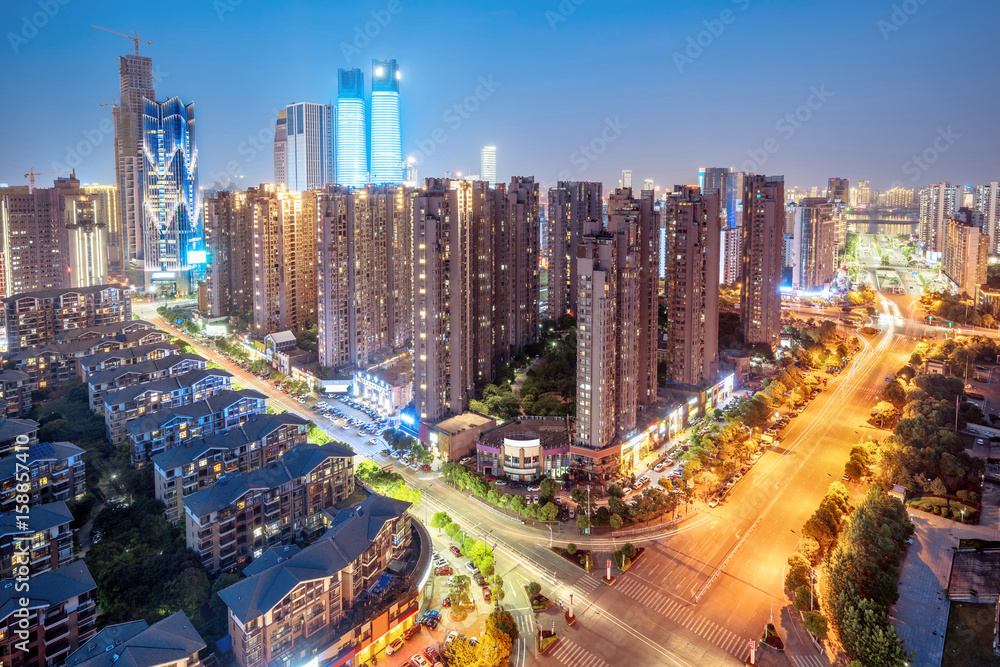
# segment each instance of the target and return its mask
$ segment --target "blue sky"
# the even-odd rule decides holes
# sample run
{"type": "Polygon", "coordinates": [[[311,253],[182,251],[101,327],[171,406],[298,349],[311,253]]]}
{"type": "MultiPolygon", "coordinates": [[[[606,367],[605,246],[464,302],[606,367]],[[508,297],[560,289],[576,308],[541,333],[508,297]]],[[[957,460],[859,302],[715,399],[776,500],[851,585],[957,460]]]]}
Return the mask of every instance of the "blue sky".
{"type": "Polygon", "coordinates": [[[521,4],[424,0],[335,1],[187,0],[151,3],[68,0],[6,0],[0,61],[4,85],[3,121],[0,125],[0,182],[24,183],[23,172],[76,163],[81,181],[111,183],[115,177],[109,108],[98,106],[118,96],[117,56],[133,49],[129,40],[90,28],[91,23],[122,32],[136,31],[154,45],[139,45],[158,71],[157,98],[176,96],[195,103],[201,184],[210,187],[214,176],[232,173],[244,187],[273,179],[271,143],[275,110],[295,101],[335,102],[337,67],[359,66],[370,76],[371,58],[397,58],[401,72],[404,154],[420,156],[419,178],[452,172],[477,173],[481,145],[498,145],[498,178],[530,174],[546,186],[559,178],[600,180],[614,186],[622,169],[632,169],[637,184],[649,177],[660,187],[694,181],[698,166],[729,166],[785,176],[786,186],[824,185],[829,176],[869,179],[877,189],[899,184],[915,188],[941,179],[968,185],[1000,178],[996,27],[1000,4],[959,0],[848,0],[837,3],[770,0],[684,2],[541,0],[521,4]],[[354,41],[367,28],[372,38],[354,41]]]}

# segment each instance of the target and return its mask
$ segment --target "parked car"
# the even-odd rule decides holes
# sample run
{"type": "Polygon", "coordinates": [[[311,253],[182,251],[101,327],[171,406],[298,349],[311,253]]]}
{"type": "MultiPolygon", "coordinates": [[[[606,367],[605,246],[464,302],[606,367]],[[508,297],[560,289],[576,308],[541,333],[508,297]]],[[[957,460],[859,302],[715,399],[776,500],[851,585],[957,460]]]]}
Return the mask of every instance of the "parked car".
{"type": "Polygon", "coordinates": [[[421,629],[421,624],[415,624],[404,632],[403,636],[405,640],[409,640],[419,633],[421,629]]]}
{"type": "Polygon", "coordinates": [[[430,465],[426,464],[422,464],[420,467],[420,470],[427,472],[431,471],[432,469],[430,465]]]}
{"type": "Polygon", "coordinates": [[[404,640],[397,638],[388,645],[386,649],[386,654],[390,656],[396,653],[402,649],[404,645],[404,640]]]}
{"type": "Polygon", "coordinates": [[[443,576],[447,575],[451,575],[455,572],[451,566],[444,565],[446,566],[440,566],[435,569],[435,575],[443,576]]]}
{"type": "Polygon", "coordinates": [[[483,597],[486,602],[491,602],[491,592],[489,586],[483,586],[481,590],[482,590],[483,597]]]}
{"type": "Polygon", "coordinates": [[[446,637],[445,642],[446,646],[454,642],[457,638],[459,634],[458,632],[453,630],[454,631],[450,631],[446,637]]]}
{"type": "Polygon", "coordinates": [[[467,561],[464,565],[464,566],[470,573],[474,573],[478,572],[478,568],[471,561],[467,561]]]}
{"type": "Polygon", "coordinates": [[[451,603],[450,596],[446,596],[442,601],[442,607],[447,608],[451,606],[451,603]]]}
{"type": "Polygon", "coordinates": [[[502,480],[497,480],[494,484],[498,487],[503,487],[507,485],[506,481],[502,480]]]}
{"type": "Polygon", "coordinates": [[[410,659],[411,664],[415,667],[431,667],[430,663],[426,659],[425,657],[419,654],[414,654],[410,659]]]}
{"type": "Polygon", "coordinates": [[[428,647],[424,649],[424,653],[428,659],[435,663],[440,662],[441,660],[440,655],[436,649],[432,647],[428,647]]]}
{"type": "Polygon", "coordinates": [[[450,546],[450,551],[456,556],[461,556],[461,552],[459,548],[456,546],[450,546]]]}

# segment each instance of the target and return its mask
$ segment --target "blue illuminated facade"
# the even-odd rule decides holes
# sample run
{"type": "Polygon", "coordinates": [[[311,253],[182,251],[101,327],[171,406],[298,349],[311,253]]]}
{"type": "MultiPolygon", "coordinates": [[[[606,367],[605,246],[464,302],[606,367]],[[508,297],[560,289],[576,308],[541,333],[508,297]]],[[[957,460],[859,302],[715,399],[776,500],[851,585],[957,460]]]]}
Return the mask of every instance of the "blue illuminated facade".
{"type": "Polygon", "coordinates": [[[336,180],[339,185],[351,187],[362,187],[368,182],[366,116],[363,73],[360,69],[338,69],[338,96],[336,116],[336,180]]]}
{"type": "Polygon", "coordinates": [[[372,60],[372,86],[370,126],[371,130],[370,145],[370,182],[374,184],[403,184],[403,166],[400,119],[399,74],[396,59],[382,61],[372,60]]]}
{"type": "Polygon", "coordinates": [[[193,103],[185,104],[175,97],[162,103],[144,99],[142,123],[143,255],[147,286],[156,283],[176,283],[179,291],[189,291],[191,283],[190,272],[204,271],[205,257],[204,233],[201,224],[201,197],[198,186],[194,109],[193,103]]]}

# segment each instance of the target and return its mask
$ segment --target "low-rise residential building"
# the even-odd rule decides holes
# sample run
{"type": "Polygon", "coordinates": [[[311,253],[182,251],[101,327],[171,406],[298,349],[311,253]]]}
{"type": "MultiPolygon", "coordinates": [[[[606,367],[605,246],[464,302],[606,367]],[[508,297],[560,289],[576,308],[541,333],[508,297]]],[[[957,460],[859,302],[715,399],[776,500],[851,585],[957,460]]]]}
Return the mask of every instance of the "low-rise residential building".
{"type": "Polygon", "coordinates": [[[161,359],[168,356],[179,354],[179,349],[167,340],[160,342],[112,351],[98,353],[85,358],[79,362],[79,370],[81,379],[86,383],[90,376],[96,373],[125,365],[142,363],[148,361],[161,359]]]}
{"type": "MultiPolygon", "coordinates": [[[[323,664],[339,656],[345,645],[339,623],[385,574],[392,560],[401,558],[410,547],[411,533],[408,503],[372,494],[355,509],[342,510],[333,516],[332,525],[316,542],[290,557],[250,576],[218,593],[228,609],[234,661],[244,667],[261,667],[275,663],[283,657],[298,659],[310,655],[323,664]]],[[[417,612],[411,595],[389,608],[389,623],[373,627],[359,637],[347,637],[374,654],[403,630],[395,630],[417,612]]]]}
{"type": "Polygon", "coordinates": [[[245,389],[237,391],[227,390],[201,401],[187,405],[163,410],[137,418],[126,425],[133,466],[141,467],[152,457],[166,450],[209,435],[221,433],[246,422],[251,416],[266,413],[266,396],[253,390],[245,389]]]}
{"type": "Polygon", "coordinates": [[[167,334],[160,330],[139,329],[129,333],[98,339],[76,339],[65,342],[51,343],[24,349],[12,357],[16,370],[26,373],[29,377],[29,385],[33,389],[55,386],[82,378],[83,361],[95,355],[156,344],[169,344],[167,334]]]}
{"type": "Polygon", "coordinates": [[[127,434],[125,428],[128,423],[144,415],[154,413],[162,409],[178,407],[204,400],[223,391],[230,390],[232,385],[232,374],[222,369],[201,369],[190,371],[181,375],[161,379],[124,388],[104,396],[104,412],[107,438],[115,446],[125,441],[127,434]]]}
{"type": "Polygon", "coordinates": [[[570,449],[572,442],[570,423],[568,417],[526,417],[496,426],[481,433],[476,443],[477,469],[481,474],[507,478],[516,481],[532,481],[543,476],[558,478],[567,470],[570,460],[570,449]]]}
{"type": "Polygon", "coordinates": [[[27,417],[31,410],[31,380],[28,374],[20,371],[12,370],[0,370],[0,399],[7,401],[3,412],[8,417],[27,417]]]}
{"type": "Polygon", "coordinates": [[[57,342],[63,343],[78,340],[96,340],[124,336],[143,330],[158,330],[157,325],[145,320],[128,320],[101,325],[89,326],[65,331],[60,335],[56,337],[57,342]]]}
{"type": "Polygon", "coordinates": [[[3,300],[8,348],[8,353],[15,354],[25,349],[53,342],[64,332],[69,330],[132,320],[130,294],[127,288],[111,285],[65,289],[49,289],[15,294],[3,300]]]}
{"type": "Polygon", "coordinates": [[[164,503],[166,516],[171,523],[176,523],[184,518],[183,497],[214,485],[223,476],[230,477],[259,469],[283,456],[289,449],[306,442],[308,420],[291,413],[252,415],[246,422],[225,432],[193,440],[182,446],[172,448],[152,457],[156,498],[164,503]]]}
{"type": "Polygon", "coordinates": [[[423,422],[419,423],[419,441],[445,462],[456,461],[466,456],[475,456],[477,439],[481,433],[497,425],[495,418],[469,411],[434,424],[423,422]]]}
{"type": "Polygon", "coordinates": [[[64,501],[31,506],[26,519],[12,512],[0,513],[0,578],[8,579],[22,573],[19,568],[27,567],[29,575],[35,575],[62,567],[73,560],[73,532],[69,526],[74,517],[64,501]]]}
{"type": "Polygon", "coordinates": [[[206,648],[206,643],[183,612],[179,611],[150,626],[145,620],[106,626],[67,658],[63,667],[173,667],[203,667],[204,663],[199,657],[199,653],[206,648]]]}
{"type": "Polygon", "coordinates": [[[15,452],[15,447],[21,442],[23,446],[30,446],[38,443],[39,423],[30,419],[9,419],[0,415],[0,457],[5,457],[15,452]]]}
{"type": "Polygon", "coordinates": [[[95,633],[96,623],[96,584],[84,562],[80,560],[30,578],[26,589],[13,579],[0,580],[0,658],[5,666],[30,667],[44,667],[61,664],[71,652],[86,644],[95,633]],[[18,631],[27,631],[26,643],[18,631]]]}
{"type": "Polygon", "coordinates": [[[76,499],[86,493],[84,449],[66,441],[29,445],[25,462],[20,461],[16,455],[12,454],[0,458],[0,513],[13,512],[16,506],[22,503],[17,502],[17,495],[27,496],[29,505],[34,506],[55,501],[67,501],[76,499]],[[26,494],[23,488],[18,490],[17,474],[19,470],[28,474],[30,479],[30,490],[26,494]]]}
{"type": "Polygon", "coordinates": [[[326,510],[349,496],[354,489],[353,451],[338,444],[319,445],[306,443],[289,450],[284,456],[259,469],[233,477],[223,477],[214,485],[184,497],[186,539],[188,547],[201,555],[202,563],[210,573],[235,568],[260,555],[266,548],[300,540],[311,541],[329,524],[330,516],[326,510]]]}
{"type": "Polygon", "coordinates": [[[166,378],[185,374],[191,371],[207,369],[207,360],[197,354],[178,354],[135,364],[127,364],[89,375],[87,382],[90,410],[103,415],[105,396],[121,389],[166,378]]]}
{"type": "Polygon", "coordinates": [[[405,355],[390,362],[373,369],[357,372],[354,376],[354,386],[355,394],[377,406],[380,411],[389,415],[398,413],[412,401],[413,371],[412,357],[405,355]]]}

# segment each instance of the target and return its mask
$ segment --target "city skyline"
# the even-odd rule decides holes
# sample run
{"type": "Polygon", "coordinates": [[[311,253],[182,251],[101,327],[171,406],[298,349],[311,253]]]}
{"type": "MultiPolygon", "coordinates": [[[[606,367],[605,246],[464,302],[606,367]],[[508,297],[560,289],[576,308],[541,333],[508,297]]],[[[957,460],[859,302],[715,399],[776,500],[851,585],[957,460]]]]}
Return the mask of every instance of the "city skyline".
{"type": "Polygon", "coordinates": [[[494,143],[505,157],[499,183],[516,174],[533,174],[544,189],[558,180],[598,180],[613,186],[623,169],[631,169],[640,182],[650,177],[662,193],[676,182],[691,182],[697,168],[715,163],[757,173],[783,173],[792,187],[822,186],[833,172],[883,191],[895,183],[918,189],[932,182],[975,184],[993,181],[987,156],[1000,146],[986,119],[994,87],[982,86],[982,104],[954,105],[919,83],[967,65],[994,8],[977,8],[983,21],[962,21],[962,5],[917,5],[913,12],[894,15],[893,8],[851,3],[808,34],[798,28],[820,9],[776,3],[775,11],[762,11],[741,0],[721,6],[671,9],[669,34],[655,28],[656,21],[636,20],[639,4],[629,3],[611,16],[592,3],[491,12],[460,6],[445,12],[411,12],[399,1],[376,7],[325,7],[313,4],[270,10],[224,0],[218,3],[179,3],[185,31],[172,33],[170,19],[143,8],[83,10],[75,5],[62,6],[39,27],[32,23],[38,4],[18,1],[11,9],[3,61],[14,87],[31,92],[37,109],[21,123],[5,127],[6,160],[0,181],[18,186],[29,168],[75,167],[82,183],[114,183],[113,128],[101,103],[109,103],[117,93],[113,59],[132,51],[129,41],[88,28],[92,22],[123,32],[135,30],[153,45],[140,44],[140,55],[154,59],[153,83],[161,99],[177,96],[198,106],[201,185],[206,189],[226,175],[241,189],[272,180],[272,143],[277,112],[294,99],[332,104],[336,99],[336,67],[367,69],[372,59],[393,58],[404,64],[401,79],[409,102],[402,117],[403,158],[415,158],[421,176],[476,173],[481,145],[494,143]],[[781,36],[782,52],[798,54],[780,63],[772,83],[760,91],[741,81],[730,64],[748,51],[764,59],[776,56],[755,37],[763,29],[781,36]],[[270,53],[242,37],[297,17],[310,19],[281,61],[305,66],[274,65],[270,53]],[[582,108],[574,95],[544,95],[546,89],[590,85],[604,77],[609,94],[582,108]],[[38,84],[72,53],[75,66],[94,77],[76,77],[55,88],[38,84]],[[326,29],[326,16],[338,18],[324,59],[308,57],[309,35],[326,29]],[[599,28],[609,34],[631,36],[605,48],[580,49],[581,38],[599,28]],[[823,75],[834,59],[842,69],[885,73],[843,84],[823,75]],[[682,109],[667,102],[680,87],[701,92],[705,103],[682,109]],[[489,26],[516,38],[482,50],[474,33],[489,26]],[[432,19],[454,38],[429,47],[419,35],[432,19]],[[942,54],[925,53],[926,32],[933,27],[937,39],[949,39],[955,47],[942,54]],[[507,57],[513,53],[537,65],[530,76],[507,68],[507,57]],[[623,105],[620,100],[643,81],[649,105],[623,105]],[[617,62],[650,62],[660,74],[623,70],[617,62]],[[830,45],[825,52],[795,48],[825,37],[830,45]],[[446,81],[434,76],[439,62],[451,63],[446,81]],[[252,100],[241,99],[251,80],[256,94],[252,100]],[[705,131],[674,133],[671,126],[701,128],[705,131]],[[69,113],[73,120],[55,123],[56,115],[69,113]]]}

